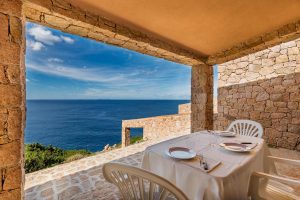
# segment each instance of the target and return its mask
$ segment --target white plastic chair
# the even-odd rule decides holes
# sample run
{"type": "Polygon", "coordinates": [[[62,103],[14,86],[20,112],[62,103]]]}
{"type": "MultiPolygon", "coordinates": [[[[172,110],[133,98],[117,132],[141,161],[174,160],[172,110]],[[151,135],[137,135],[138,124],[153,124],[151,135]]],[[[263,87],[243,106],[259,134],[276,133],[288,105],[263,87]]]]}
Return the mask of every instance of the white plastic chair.
{"type": "Polygon", "coordinates": [[[261,137],[260,138],[263,136],[263,128],[261,124],[257,122],[250,120],[236,120],[232,122],[227,129],[227,131],[231,131],[241,135],[257,137],[261,137]]]}
{"type": "MultiPolygon", "coordinates": [[[[299,194],[297,194],[293,188],[287,185],[300,186],[300,179],[294,179],[277,175],[270,174],[259,172],[254,172],[251,177],[249,186],[248,195],[252,200],[299,200],[300,198],[299,194]]],[[[269,156],[268,158],[272,159],[273,161],[278,162],[289,164],[300,165],[300,161],[296,160],[286,159],[277,157],[269,156]]]]}
{"type": "Polygon", "coordinates": [[[121,193],[124,200],[152,200],[156,199],[163,200],[167,199],[188,200],[188,199],[184,193],[174,185],[167,180],[157,175],[151,173],[143,169],[127,165],[116,163],[106,163],[103,167],[103,174],[106,180],[111,183],[115,184],[119,189],[121,193]]]}

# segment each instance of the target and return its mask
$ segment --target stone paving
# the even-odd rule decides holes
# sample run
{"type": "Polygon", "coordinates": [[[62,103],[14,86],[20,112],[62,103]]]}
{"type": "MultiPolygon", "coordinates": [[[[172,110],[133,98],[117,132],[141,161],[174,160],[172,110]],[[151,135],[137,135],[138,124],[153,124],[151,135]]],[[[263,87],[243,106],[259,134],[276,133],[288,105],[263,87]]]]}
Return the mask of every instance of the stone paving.
{"type": "MultiPolygon", "coordinates": [[[[149,140],[138,144],[132,145],[123,149],[118,149],[103,153],[100,153],[94,156],[89,157],[43,170],[32,173],[26,175],[25,188],[25,200],[87,200],[120,199],[119,193],[116,187],[105,181],[102,172],[102,168],[103,164],[112,161],[116,161],[136,166],[140,165],[142,158],[144,149],[148,146],[177,136],[171,136],[153,140],[149,140]]],[[[283,149],[277,149],[271,148],[272,155],[300,160],[300,152],[283,149]]],[[[279,172],[284,175],[295,176],[300,178],[300,172],[299,168],[285,165],[276,165],[279,172]]]]}
{"type": "Polygon", "coordinates": [[[140,143],[132,145],[122,149],[116,149],[108,152],[100,153],[96,155],[68,163],[59,165],[54,167],[27,174],[25,178],[25,200],[67,200],[72,199],[76,200],[87,199],[119,199],[118,190],[112,185],[105,181],[102,172],[102,168],[103,164],[112,161],[116,161],[136,166],[138,166],[141,161],[143,153],[146,147],[164,140],[170,139],[174,137],[178,137],[180,135],[176,135],[172,136],[169,136],[157,139],[150,140],[140,143]]]}

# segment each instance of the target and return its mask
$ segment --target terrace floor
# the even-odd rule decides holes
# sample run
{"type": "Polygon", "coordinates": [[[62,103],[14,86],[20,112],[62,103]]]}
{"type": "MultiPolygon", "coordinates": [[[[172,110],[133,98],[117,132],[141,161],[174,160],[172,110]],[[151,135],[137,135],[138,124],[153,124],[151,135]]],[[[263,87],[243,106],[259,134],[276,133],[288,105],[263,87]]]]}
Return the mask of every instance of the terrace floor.
{"type": "MultiPolygon", "coordinates": [[[[116,161],[136,166],[140,165],[145,148],[153,144],[178,136],[166,137],[154,140],[150,140],[140,143],[132,145],[123,149],[117,149],[107,152],[102,153],[75,161],[32,173],[26,175],[25,188],[25,200],[38,200],[42,199],[51,200],[66,200],[64,199],[73,200],[102,200],[119,199],[119,193],[116,187],[105,181],[102,172],[102,168],[103,164],[112,161],[116,161]]],[[[280,149],[270,148],[272,155],[300,160],[300,152],[284,149],[280,149]]],[[[300,172],[299,168],[294,167],[281,164],[282,165],[276,165],[278,172],[284,175],[299,177],[300,179],[300,172]]]]}

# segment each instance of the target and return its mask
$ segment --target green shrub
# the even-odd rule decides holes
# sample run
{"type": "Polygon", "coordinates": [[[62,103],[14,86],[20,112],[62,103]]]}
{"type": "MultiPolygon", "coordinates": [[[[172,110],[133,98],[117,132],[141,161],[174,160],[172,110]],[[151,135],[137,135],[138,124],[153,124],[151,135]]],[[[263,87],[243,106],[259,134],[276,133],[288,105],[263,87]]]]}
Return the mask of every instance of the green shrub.
{"type": "Polygon", "coordinates": [[[25,149],[25,172],[28,173],[32,172],[56,165],[65,162],[65,161],[75,159],[76,157],[70,158],[71,157],[77,154],[77,160],[78,159],[80,159],[78,155],[80,154],[82,158],[92,154],[92,153],[86,150],[64,150],[60,148],[54,147],[52,145],[46,146],[42,145],[38,143],[35,143],[31,144],[26,144],[25,149]]]}
{"type": "Polygon", "coordinates": [[[87,156],[79,153],[78,153],[76,154],[75,154],[71,156],[66,158],[65,162],[70,162],[81,159],[82,158],[86,157],[87,156]]]}
{"type": "Polygon", "coordinates": [[[135,137],[131,137],[130,140],[130,144],[133,144],[138,143],[143,141],[143,136],[133,136],[135,137]]]}

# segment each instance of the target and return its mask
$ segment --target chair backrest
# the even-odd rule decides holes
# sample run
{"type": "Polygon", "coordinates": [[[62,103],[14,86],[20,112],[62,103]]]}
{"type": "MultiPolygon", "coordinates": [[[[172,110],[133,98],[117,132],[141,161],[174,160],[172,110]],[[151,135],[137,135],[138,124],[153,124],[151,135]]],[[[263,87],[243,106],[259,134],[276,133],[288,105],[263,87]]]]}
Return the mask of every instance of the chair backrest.
{"type": "Polygon", "coordinates": [[[184,193],[169,181],[159,176],[142,169],[135,167],[127,165],[116,163],[106,163],[103,167],[103,174],[106,180],[116,185],[119,189],[122,195],[124,200],[152,200],[157,199],[161,200],[168,199],[189,200],[184,193]]]}
{"type": "Polygon", "coordinates": [[[257,137],[261,137],[260,138],[263,136],[263,128],[261,124],[257,122],[250,120],[236,120],[232,122],[227,129],[227,131],[231,131],[241,135],[257,137]]]}

